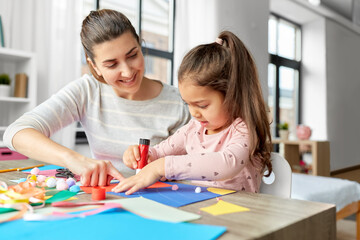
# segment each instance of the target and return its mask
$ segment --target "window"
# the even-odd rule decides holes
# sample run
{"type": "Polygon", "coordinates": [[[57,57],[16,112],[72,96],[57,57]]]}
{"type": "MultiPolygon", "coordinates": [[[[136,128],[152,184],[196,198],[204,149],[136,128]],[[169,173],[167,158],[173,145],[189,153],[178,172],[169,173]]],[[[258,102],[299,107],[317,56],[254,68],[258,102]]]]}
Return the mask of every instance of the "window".
{"type": "MultiPolygon", "coordinates": [[[[91,0],[83,0],[83,18],[85,18],[91,10],[108,8],[109,9],[113,9],[121,12],[127,16],[133,25],[142,40],[142,48],[145,60],[145,76],[162,81],[169,84],[173,84],[173,58],[174,24],[174,0],[91,0]]],[[[89,71],[86,64],[85,57],[83,57],[82,66],[82,74],[89,73],[89,71]]],[[[84,56],[83,48],[82,51],[82,56],[84,56]]]]}
{"type": "MultiPolygon", "coordinates": [[[[83,19],[87,16],[91,10],[102,9],[113,9],[121,12],[127,16],[135,28],[142,41],[142,50],[144,54],[145,62],[145,76],[149,78],[158,80],[173,85],[173,62],[174,20],[175,0],[83,0],[83,19]]],[[[81,130],[81,126],[78,125],[76,136],[76,143],[82,143],[86,142],[86,136],[81,130]]],[[[85,50],[81,49],[82,61],[82,74],[90,74],[86,61],[84,51],[85,50]]]]}
{"type": "Polygon", "coordinates": [[[269,31],[268,48],[270,56],[270,62],[268,66],[268,103],[272,118],[272,136],[278,136],[278,131],[277,127],[280,122],[288,122],[290,132],[295,133],[296,126],[300,123],[300,84],[301,48],[301,30],[300,26],[276,15],[271,15],[269,19],[268,26],[269,31]]]}

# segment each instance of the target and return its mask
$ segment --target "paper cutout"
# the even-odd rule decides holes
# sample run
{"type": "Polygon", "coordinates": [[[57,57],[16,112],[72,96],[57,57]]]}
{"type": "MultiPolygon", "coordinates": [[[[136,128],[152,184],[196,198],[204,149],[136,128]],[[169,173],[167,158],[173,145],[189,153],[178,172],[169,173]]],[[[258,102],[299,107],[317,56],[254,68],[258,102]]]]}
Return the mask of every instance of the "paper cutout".
{"type": "MultiPolygon", "coordinates": [[[[48,170],[54,170],[62,168],[65,168],[60,166],[54,165],[44,165],[46,166],[39,167],[40,172],[41,171],[48,170]]],[[[22,172],[26,173],[30,173],[32,169],[27,169],[29,170],[23,170],[22,172]]]]}
{"type": "Polygon", "coordinates": [[[65,191],[61,191],[57,193],[50,198],[46,200],[45,201],[46,205],[47,204],[59,201],[63,201],[68,199],[72,197],[78,193],[67,191],[69,190],[63,190],[65,191]]]}
{"type": "Polygon", "coordinates": [[[219,200],[217,203],[207,207],[201,208],[199,209],[205,212],[209,213],[215,216],[219,215],[232,213],[239,212],[250,211],[250,209],[248,208],[237,205],[228,202],[222,201],[224,200],[219,200]]]}
{"type": "MultiPolygon", "coordinates": [[[[165,221],[172,222],[179,222],[192,221],[200,218],[201,216],[197,214],[191,213],[175,208],[144,198],[139,197],[137,198],[127,198],[107,200],[96,202],[99,203],[117,203],[122,205],[124,209],[137,215],[147,218],[155,220],[165,221]]],[[[36,209],[34,213],[48,215],[55,211],[58,212],[68,213],[73,212],[73,213],[90,210],[100,207],[96,205],[87,205],[87,206],[65,207],[49,207],[41,209],[36,209]]]]}
{"type": "Polygon", "coordinates": [[[226,189],[214,188],[210,187],[206,189],[209,190],[207,191],[217,194],[224,195],[236,192],[237,191],[226,189]]]}
{"type": "MultiPolygon", "coordinates": [[[[88,193],[92,194],[90,193],[92,193],[92,189],[95,187],[87,186],[80,186],[80,189],[85,192],[88,193]]],[[[103,188],[107,189],[106,190],[106,192],[110,192],[117,184],[110,184],[110,185],[102,187],[103,188]]]]}
{"type": "Polygon", "coordinates": [[[108,192],[108,193],[124,197],[131,198],[142,196],[143,197],[166,205],[174,207],[178,207],[205,200],[221,196],[220,194],[216,194],[208,191],[206,187],[201,187],[201,193],[195,193],[195,188],[198,186],[179,183],[167,183],[172,186],[173,185],[178,185],[179,189],[175,191],[172,190],[171,187],[158,188],[148,189],[142,189],[136,192],[131,195],[125,195],[125,192],[120,193],[108,192]]]}
{"type": "Polygon", "coordinates": [[[122,204],[124,209],[141,216],[149,219],[165,221],[172,222],[179,222],[192,221],[200,218],[201,216],[197,214],[191,213],[175,208],[141,197],[137,198],[127,199],[121,199],[111,200],[108,202],[116,202],[122,204]]]}
{"type": "Polygon", "coordinates": [[[195,239],[203,240],[212,239],[216,239],[226,231],[226,227],[218,226],[206,225],[187,223],[171,223],[163,221],[159,221],[143,218],[124,210],[116,209],[108,212],[94,215],[83,218],[75,218],[66,220],[52,221],[30,222],[20,220],[4,223],[0,225],[1,239],[46,239],[50,238],[53,240],[76,239],[116,239],[120,236],[124,239],[172,239],[170,240],[195,239]],[[68,229],[74,229],[74,225],[77,230],[71,231],[68,229]],[[59,232],[59,228],[65,230],[59,232]]]}
{"type": "MultiPolygon", "coordinates": [[[[171,185],[163,182],[157,182],[153,184],[146,188],[156,188],[171,187],[171,185]]],[[[89,186],[81,186],[80,189],[87,193],[92,193],[92,191],[93,187],[89,186]]],[[[105,186],[106,192],[111,192],[112,189],[116,186],[118,185],[116,184],[110,184],[109,186],[105,186]]]]}
{"type": "Polygon", "coordinates": [[[164,182],[158,181],[160,182],[157,182],[147,187],[148,189],[151,188],[161,188],[165,187],[169,187],[173,186],[169,184],[164,182]]]}

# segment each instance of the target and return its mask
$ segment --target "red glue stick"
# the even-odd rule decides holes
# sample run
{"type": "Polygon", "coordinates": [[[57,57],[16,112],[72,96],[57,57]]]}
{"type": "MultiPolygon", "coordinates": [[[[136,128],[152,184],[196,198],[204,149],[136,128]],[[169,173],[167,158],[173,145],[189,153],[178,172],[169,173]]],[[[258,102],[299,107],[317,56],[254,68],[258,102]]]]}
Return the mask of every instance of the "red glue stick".
{"type": "Polygon", "coordinates": [[[148,153],[150,142],[150,140],[148,139],[141,139],[140,138],[139,143],[140,159],[137,164],[138,164],[137,166],[136,173],[138,173],[141,169],[147,165],[148,157],[148,153]]]}

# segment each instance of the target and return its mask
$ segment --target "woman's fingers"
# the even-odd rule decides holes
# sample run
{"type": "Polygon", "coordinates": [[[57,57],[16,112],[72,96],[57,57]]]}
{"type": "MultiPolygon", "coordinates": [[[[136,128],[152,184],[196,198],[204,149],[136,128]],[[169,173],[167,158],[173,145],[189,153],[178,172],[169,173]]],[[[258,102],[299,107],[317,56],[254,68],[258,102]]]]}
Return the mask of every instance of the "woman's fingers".
{"type": "Polygon", "coordinates": [[[81,176],[80,181],[83,186],[88,186],[90,185],[91,177],[91,172],[89,171],[85,171],[84,173],[79,176],[81,176]]]}
{"type": "Polygon", "coordinates": [[[107,172],[107,174],[120,181],[124,180],[125,178],[110,162],[111,165],[108,165],[107,172]]]}

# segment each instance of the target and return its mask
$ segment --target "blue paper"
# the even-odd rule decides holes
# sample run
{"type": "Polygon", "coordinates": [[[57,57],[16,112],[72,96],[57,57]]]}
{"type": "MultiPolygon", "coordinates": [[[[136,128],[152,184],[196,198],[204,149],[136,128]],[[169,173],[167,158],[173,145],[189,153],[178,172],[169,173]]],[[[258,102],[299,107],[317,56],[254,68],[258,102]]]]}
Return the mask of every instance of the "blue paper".
{"type": "Polygon", "coordinates": [[[131,198],[142,196],[143,197],[166,205],[174,207],[178,207],[205,200],[217,197],[222,195],[217,194],[207,191],[207,187],[201,187],[201,193],[195,193],[195,188],[198,186],[185,184],[175,183],[166,183],[173,185],[178,185],[179,189],[175,191],[171,189],[171,187],[154,188],[144,189],[139,190],[141,191],[136,192],[131,195],[127,195],[123,192],[119,193],[112,192],[108,192],[108,193],[124,197],[131,198]]]}
{"type": "MultiPolygon", "coordinates": [[[[60,169],[65,168],[60,166],[54,165],[44,165],[46,166],[39,167],[37,168],[41,171],[48,170],[60,169]]],[[[21,172],[30,173],[32,169],[26,169],[28,170],[24,170],[21,172]]]]}
{"type": "Polygon", "coordinates": [[[141,217],[126,211],[119,209],[112,211],[83,218],[75,218],[64,220],[32,222],[21,220],[12,221],[0,224],[1,240],[27,239],[46,240],[50,239],[54,240],[75,239],[97,240],[100,239],[145,239],[150,240],[169,239],[174,240],[195,239],[204,240],[217,238],[226,231],[226,227],[187,223],[172,223],[147,219],[141,217]]]}

